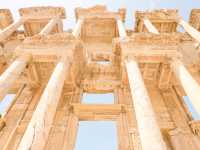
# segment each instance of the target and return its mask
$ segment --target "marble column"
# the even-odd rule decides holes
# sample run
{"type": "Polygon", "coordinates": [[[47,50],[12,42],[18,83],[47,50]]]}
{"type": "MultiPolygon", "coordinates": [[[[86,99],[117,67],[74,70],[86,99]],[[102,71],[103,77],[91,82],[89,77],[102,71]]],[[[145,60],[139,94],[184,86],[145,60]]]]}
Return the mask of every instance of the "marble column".
{"type": "Polygon", "coordinates": [[[83,19],[78,19],[78,20],[72,33],[74,36],[74,37],[78,38],[80,36],[81,32],[81,28],[83,23],[83,19]]]}
{"type": "Polygon", "coordinates": [[[24,23],[25,19],[21,19],[23,18],[20,19],[16,22],[10,25],[4,29],[0,31],[0,41],[2,41],[9,37],[13,32],[17,30],[17,28],[18,28],[24,23]]]}
{"type": "Polygon", "coordinates": [[[117,24],[119,35],[119,36],[123,38],[127,37],[126,29],[125,28],[123,23],[121,19],[117,19],[117,24]]]}
{"type": "Polygon", "coordinates": [[[8,91],[9,91],[11,87],[16,81],[22,72],[24,71],[27,64],[30,60],[31,59],[31,55],[25,54],[26,55],[19,56],[6,70],[0,77],[0,101],[3,100],[3,99],[6,95],[8,91]]]}
{"type": "Polygon", "coordinates": [[[143,19],[144,23],[145,26],[149,32],[155,34],[159,34],[158,30],[156,29],[154,25],[153,25],[149,19],[145,18],[143,19]]]}
{"type": "Polygon", "coordinates": [[[128,75],[128,78],[132,96],[135,113],[137,122],[138,130],[140,138],[142,149],[143,150],[165,150],[167,149],[161,134],[160,129],[156,120],[156,117],[149,97],[140,71],[137,63],[135,60],[125,61],[125,63],[128,75]]]}
{"type": "Polygon", "coordinates": [[[178,25],[181,25],[187,33],[197,41],[200,43],[200,32],[194,28],[186,22],[184,20],[180,19],[178,23],[180,24],[178,25]]]}
{"type": "Polygon", "coordinates": [[[28,149],[37,150],[41,150],[44,148],[53,120],[59,100],[60,99],[67,71],[69,67],[69,63],[68,63],[66,58],[62,58],[58,63],[55,68],[49,81],[42,95],[30,121],[22,139],[19,145],[18,150],[30,150],[28,149]]]}
{"type": "Polygon", "coordinates": [[[50,33],[52,31],[56,24],[59,24],[60,20],[59,18],[54,18],[52,19],[48,22],[48,23],[42,30],[39,34],[42,35],[46,35],[50,33]]]}
{"type": "Polygon", "coordinates": [[[177,60],[173,60],[171,64],[172,69],[175,75],[180,82],[182,86],[190,100],[190,101],[195,109],[200,115],[200,85],[198,83],[192,76],[188,71],[184,65],[180,60],[176,59],[177,60]]]}

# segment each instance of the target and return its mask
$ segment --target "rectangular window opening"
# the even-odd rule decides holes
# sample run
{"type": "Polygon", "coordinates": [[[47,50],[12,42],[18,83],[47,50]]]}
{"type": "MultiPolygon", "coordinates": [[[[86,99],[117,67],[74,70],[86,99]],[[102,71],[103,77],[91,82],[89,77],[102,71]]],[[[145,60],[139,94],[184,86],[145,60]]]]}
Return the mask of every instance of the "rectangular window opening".
{"type": "Polygon", "coordinates": [[[178,26],[177,28],[177,32],[178,31],[182,33],[186,32],[185,31],[183,27],[182,26],[178,26]]]}
{"type": "Polygon", "coordinates": [[[184,101],[188,109],[191,114],[193,119],[196,120],[200,120],[200,114],[198,114],[198,113],[195,109],[191,102],[190,101],[189,97],[187,96],[183,96],[184,101]]]}
{"type": "Polygon", "coordinates": [[[0,116],[4,116],[4,115],[7,111],[12,103],[15,97],[15,94],[7,94],[3,99],[2,101],[1,99],[0,106],[0,116]]]}
{"type": "Polygon", "coordinates": [[[79,123],[79,127],[77,137],[75,148],[75,150],[116,150],[118,149],[117,138],[117,131],[116,122],[114,121],[80,121],[79,123]]]}
{"type": "Polygon", "coordinates": [[[101,94],[91,93],[85,93],[83,94],[82,103],[85,104],[114,104],[114,93],[105,93],[101,94]]]}
{"type": "Polygon", "coordinates": [[[110,65],[112,63],[108,60],[103,60],[101,61],[96,61],[97,64],[106,65],[110,65]]]}

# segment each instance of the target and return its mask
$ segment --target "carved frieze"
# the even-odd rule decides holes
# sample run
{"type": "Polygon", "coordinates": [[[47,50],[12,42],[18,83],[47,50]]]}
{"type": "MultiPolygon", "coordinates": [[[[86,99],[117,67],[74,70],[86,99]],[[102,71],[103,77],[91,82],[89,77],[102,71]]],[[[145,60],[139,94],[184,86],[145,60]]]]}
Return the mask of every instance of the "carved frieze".
{"type": "Polygon", "coordinates": [[[192,9],[190,16],[189,23],[195,28],[200,31],[200,9],[192,9]]]}
{"type": "Polygon", "coordinates": [[[144,25],[143,19],[149,19],[151,22],[156,28],[159,32],[176,32],[177,25],[177,21],[179,17],[178,12],[178,10],[174,9],[159,9],[161,10],[145,11],[136,11],[135,15],[136,19],[135,27],[136,31],[141,32],[147,32],[147,30],[145,26],[144,25]]]}
{"type": "Polygon", "coordinates": [[[75,9],[75,13],[77,21],[80,18],[96,17],[107,18],[116,18],[120,17],[123,21],[125,21],[126,11],[126,9],[124,8],[119,9],[119,11],[118,12],[114,12],[108,11],[105,5],[96,5],[96,6],[88,8],[81,8],[79,7],[75,9]]]}
{"type": "Polygon", "coordinates": [[[59,17],[60,18],[65,19],[66,16],[64,7],[30,7],[26,8],[23,8],[19,9],[19,14],[20,12],[21,17],[28,19],[50,19],[55,17],[59,17]]]}

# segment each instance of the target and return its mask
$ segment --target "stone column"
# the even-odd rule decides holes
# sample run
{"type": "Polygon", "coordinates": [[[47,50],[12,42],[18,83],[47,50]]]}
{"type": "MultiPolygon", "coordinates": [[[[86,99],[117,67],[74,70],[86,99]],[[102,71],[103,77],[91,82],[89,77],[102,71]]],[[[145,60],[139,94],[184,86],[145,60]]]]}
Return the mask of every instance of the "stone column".
{"type": "Polygon", "coordinates": [[[10,89],[10,88],[15,82],[20,75],[25,69],[25,68],[27,64],[29,60],[30,62],[31,56],[32,55],[30,55],[26,54],[28,55],[23,55],[17,58],[6,70],[0,77],[0,102],[5,97],[7,93],[10,89]]]}
{"type": "Polygon", "coordinates": [[[2,41],[9,37],[13,32],[17,30],[17,28],[21,26],[24,22],[25,20],[21,18],[22,19],[20,19],[16,22],[10,25],[4,29],[0,31],[0,41],[2,41]]]}
{"type": "Polygon", "coordinates": [[[139,67],[136,61],[132,60],[130,61],[126,61],[125,63],[128,75],[128,78],[132,96],[135,113],[137,122],[138,130],[141,142],[142,149],[145,150],[166,150],[166,146],[163,139],[161,134],[160,129],[156,120],[156,117],[153,110],[152,105],[142,78],[141,71],[140,73],[139,67]]]}
{"type": "Polygon", "coordinates": [[[197,41],[200,43],[200,32],[191,26],[186,22],[184,20],[180,19],[178,23],[180,24],[178,25],[181,25],[187,33],[197,41]]]}
{"type": "Polygon", "coordinates": [[[72,33],[77,39],[81,33],[81,27],[83,23],[83,19],[78,19],[78,20],[72,33]]]}
{"type": "Polygon", "coordinates": [[[123,38],[126,37],[127,37],[127,35],[123,22],[119,19],[117,19],[117,23],[119,34],[119,36],[123,38]]]}
{"type": "Polygon", "coordinates": [[[145,18],[144,20],[143,18],[144,24],[145,26],[150,33],[159,34],[158,30],[156,29],[149,19],[145,18]]]}
{"type": "Polygon", "coordinates": [[[34,113],[31,119],[19,145],[18,150],[30,150],[28,149],[37,150],[41,150],[44,148],[53,120],[59,100],[60,99],[64,83],[67,71],[69,67],[69,62],[68,64],[66,57],[64,60],[64,58],[60,60],[56,66],[52,75],[41,97],[34,113]]]}
{"type": "Polygon", "coordinates": [[[50,33],[55,25],[60,23],[58,22],[60,21],[59,18],[54,18],[52,19],[48,22],[48,23],[42,30],[39,34],[42,35],[46,35],[50,33]]]}
{"type": "Polygon", "coordinates": [[[177,59],[178,60],[174,60],[171,65],[173,71],[175,75],[182,85],[182,86],[190,100],[193,106],[200,115],[200,86],[197,81],[194,80],[192,76],[188,71],[184,65],[181,61],[177,59]]]}

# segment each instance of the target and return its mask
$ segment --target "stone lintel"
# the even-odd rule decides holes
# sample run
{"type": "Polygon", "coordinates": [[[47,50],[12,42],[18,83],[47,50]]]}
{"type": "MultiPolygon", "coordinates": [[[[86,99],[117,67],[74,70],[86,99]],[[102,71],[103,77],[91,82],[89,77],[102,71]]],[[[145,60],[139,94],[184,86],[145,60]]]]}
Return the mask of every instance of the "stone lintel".
{"type": "Polygon", "coordinates": [[[180,43],[180,34],[174,33],[161,33],[157,35],[152,33],[135,33],[129,38],[128,38],[122,42],[126,41],[124,42],[130,42],[138,44],[143,44],[160,45],[164,44],[169,45],[169,44],[172,45],[176,45],[180,43]]]}
{"type": "Polygon", "coordinates": [[[31,7],[23,8],[19,9],[20,16],[27,19],[51,19],[57,17],[64,19],[66,18],[66,16],[64,7],[53,7],[47,6],[49,7],[31,7]]]}
{"type": "Polygon", "coordinates": [[[77,21],[80,18],[88,18],[88,17],[90,18],[96,16],[94,17],[109,18],[117,18],[119,17],[123,20],[121,21],[125,21],[126,11],[126,9],[122,8],[117,11],[119,12],[116,12],[108,11],[105,5],[96,5],[96,6],[88,8],[83,8],[79,7],[75,9],[76,19],[77,21]]]}
{"type": "Polygon", "coordinates": [[[63,55],[62,54],[66,52],[70,56],[71,56],[73,51],[73,47],[71,46],[67,46],[69,47],[65,46],[65,47],[62,46],[58,47],[60,46],[54,47],[41,47],[37,46],[33,47],[23,46],[25,47],[20,46],[15,49],[15,56],[17,56],[24,52],[25,52],[32,55],[32,62],[56,62],[59,57],[63,55]]]}
{"type": "Polygon", "coordinates": [[[75,104],[71,104],[72,109],[74,114],[76,114],[80,120],[112,120],[116,120],[119,116],[122,113],[126,111],[126,107],[122,104],[112,104],[108,105],[104,104],[97,105],[93,104],[94,105],[88,104],[77,104],[73,103],[75,104]]]}
{"type": "Polygon", "coordinates": [[[155,22],[162,22],[160,21],[167,22],[176,22],[178,17],[178,10],[174,9],[159,9],[161,10],[145,11],[136,11],[135,13],[136,21],[138,21],[142,19],[147,18],[152,21],[155,22]]]}
{"type": "Polygon", "coordinates": [[[42,35],[38,35],[31,37],[26,38],[26,40],[20,45],[15,49],[15,55],[19,55],[23,52],[26,52],[32,54],[33,58],[33,61],[42,61],[44,57],[45,59],[44,58],[45,61],[47,57],[55,57],[60,56],[64,53],[68,53],[71,56],[73,52],[74,51],[75,51],[82,47],[82,43],[78,40],[74,38],[75,37],[68,33],[60,33],[62,34],[57,34],[44,36],[42,35]]]}
{"type": "Polygon", "coordinates": [[[84,80],[81,86],[82,86],[84,91],[87,92],[93,92],[102,93],[109,92],[113,92],[114,90],[115,89],[120,86],[121,82],[120,81],[110,80],[84,80]]]}
{"type": "Polygon", "coordinates": [[[55,33],[57,34],[49,35],[36,35],[31,37],[27,37],[25,41],[24,39],[23,45],[45,45],[45,44],[47,45],[52,44],[57,45],[66,44],[70,43],[70,44],[76,41],[79,41],[70,33],[55,33]]]}
{"type": "Polygon", "coordinates": [[[173,34],[163,33],[156,35],[157,34],[147,33],[136,33],[131,36],[131,37],[124,40],[118,41],[116,40],[115,46],[113,51],[122,55],[122,59],[126,59],[128,57],[137,57],[138,61],[145,62],[162,62],[177,56],[179,55],[178,50],[178,49],[180,42],[180,35],[178,34],[173,34]]]}

